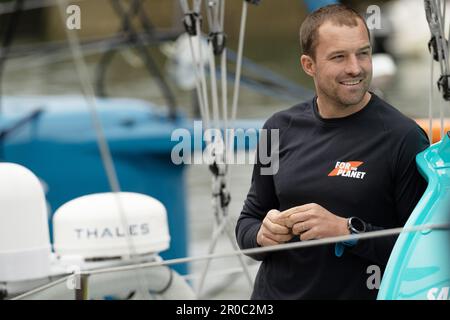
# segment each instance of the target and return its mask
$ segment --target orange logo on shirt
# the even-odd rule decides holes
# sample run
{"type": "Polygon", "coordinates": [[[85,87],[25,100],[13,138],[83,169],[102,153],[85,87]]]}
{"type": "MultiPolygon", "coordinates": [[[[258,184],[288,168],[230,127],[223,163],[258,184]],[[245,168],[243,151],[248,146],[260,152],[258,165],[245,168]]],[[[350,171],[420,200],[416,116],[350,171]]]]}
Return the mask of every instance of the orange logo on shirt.
{"type": "Polygon", "coordinates": [[[358,171],[358,167],[362,165],[365,162],[358,161],[342,162],[338,161],[335,166],[335,168],[327,175],[330,176],[339,176],[356,179],[364,179],[366,172],[358,171]]]}

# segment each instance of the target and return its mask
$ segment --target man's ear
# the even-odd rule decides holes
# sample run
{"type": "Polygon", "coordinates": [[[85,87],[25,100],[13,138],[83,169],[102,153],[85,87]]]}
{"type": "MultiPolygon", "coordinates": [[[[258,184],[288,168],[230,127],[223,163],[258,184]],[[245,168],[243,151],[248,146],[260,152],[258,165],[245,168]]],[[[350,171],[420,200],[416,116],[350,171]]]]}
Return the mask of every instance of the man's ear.
{"type": "Polygon", "coordinates": [[[300,59],[301,65],[306,74],[307,74],[312,77],[316,76],[315,75],[316,70],[315,69],[315,65],[314,61],[310,56],[306,55],[302,55],[300,59]]]}

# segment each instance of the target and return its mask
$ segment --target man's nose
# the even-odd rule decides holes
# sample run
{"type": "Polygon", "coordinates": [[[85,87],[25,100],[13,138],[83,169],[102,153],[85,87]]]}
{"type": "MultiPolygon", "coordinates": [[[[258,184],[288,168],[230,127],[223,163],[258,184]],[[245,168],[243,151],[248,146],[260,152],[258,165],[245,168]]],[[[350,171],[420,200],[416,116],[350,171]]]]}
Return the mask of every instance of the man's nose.
{"type": "Polygon", "coordinates": [[[360,64],[356,55],[350,55],[348,58],[345,70],[346,73],[350,75],[355,76],[360,75],[360,74],[362,71],[360,64]]]}

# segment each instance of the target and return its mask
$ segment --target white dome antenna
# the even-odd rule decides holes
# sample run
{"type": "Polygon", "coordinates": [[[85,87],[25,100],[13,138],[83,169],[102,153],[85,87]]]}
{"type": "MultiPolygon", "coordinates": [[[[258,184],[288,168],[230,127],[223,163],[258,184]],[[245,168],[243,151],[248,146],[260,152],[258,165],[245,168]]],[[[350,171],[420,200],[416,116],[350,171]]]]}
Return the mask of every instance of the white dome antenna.
{"type": "Polygon", "coordinates": [[[85,259],[123,257],[132,254],[144,254],[157,253],[169,248],[170,238],[168,227],[166,209],[161,202],[147,195],[128,192],[121,192],[117,194],[111,193],[102,193],[83,196],[70,201],[59,208],[53,216],[54,248],[56,254],[60,256],[75,255],[80,256],[85,259]],[[119,196],[126,216],[128,226],[123,226],[117,200],[114,196],[119,196]],[[134,252],[130,252],[129,244],[127,238],[132,240],[134,252]]]}
{"type": "Polygon", "coordinates": [[[43,188],[38,179],[31,171],[24,167],[13,163],[0,163],[0,282],[18,281],[45,277],[50,274],[50,261],[51,249],[47,217],[47,208],[43,188]]]}

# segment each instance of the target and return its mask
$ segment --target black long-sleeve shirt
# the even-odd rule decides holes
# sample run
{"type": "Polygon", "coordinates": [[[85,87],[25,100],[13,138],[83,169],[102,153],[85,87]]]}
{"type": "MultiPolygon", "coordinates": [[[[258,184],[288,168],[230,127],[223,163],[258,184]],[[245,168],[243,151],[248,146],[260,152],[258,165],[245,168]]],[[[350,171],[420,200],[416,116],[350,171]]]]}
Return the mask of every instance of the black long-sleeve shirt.
{"type": "MultiPolygon", "coordinates": [[[[243,249],[258,247],[256,235],[267,212],[272,209],[283,210],[309,203],[317,203],[332,213],[342,217],[357,216],[367,222],[369,231],[403,226],[426,188],[426,182],[418,173],[414,157],[429,146],[426,134],[416,123],[372,93],[371,101],[361,110],[345,118],[323,119],[318,112],[316,98],[275,114],[265,122],[264,129],[279,129],[278,171],[273,175],[261,175],[261,169],[270,165],[257,161],[254,167],[251,187],[236,226],[236,235],[239,246],[243,249]]],[[[372,272],[367,270],[370,265],[377,265],[383,272],[397,236],[359,240],[356,246],[347,248],[341,257],[335,256],[335,245],[328,245],[256,255],[251,257],[263,261],[257,275],[252,299],[375,299],[378,291],[367,287],[367,281],[372,272]]],[[[277,149],[272,146],[272,156],[276,157],[277,149]]],[[[290,241],[300,241],[296,236],[290,241]]]]}

